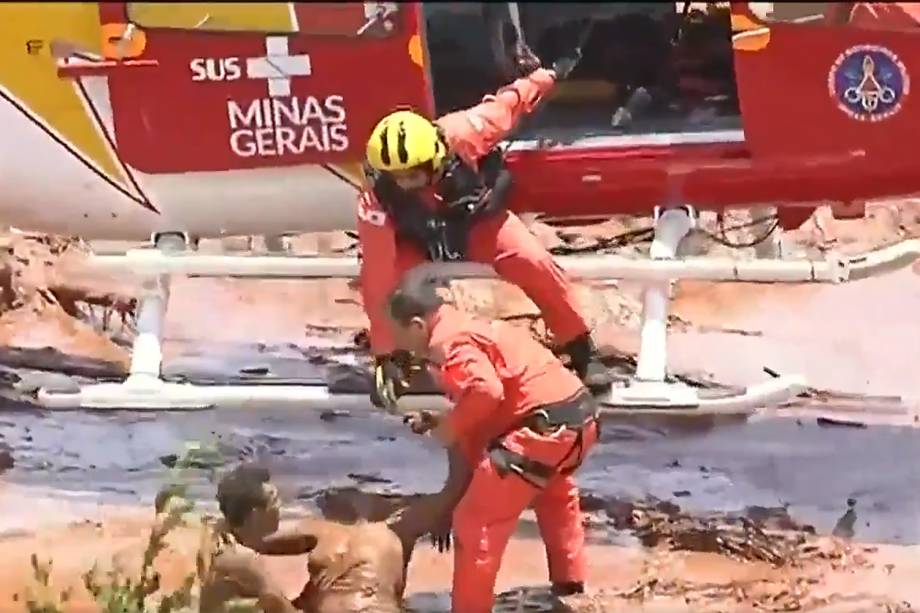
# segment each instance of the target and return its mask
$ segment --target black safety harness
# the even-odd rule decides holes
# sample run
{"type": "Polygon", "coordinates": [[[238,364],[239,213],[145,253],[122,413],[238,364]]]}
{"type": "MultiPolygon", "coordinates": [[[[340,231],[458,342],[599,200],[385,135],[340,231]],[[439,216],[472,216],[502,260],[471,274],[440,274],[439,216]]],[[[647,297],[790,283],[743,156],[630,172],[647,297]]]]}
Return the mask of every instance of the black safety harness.
{"type": "Polygon", "coordinates": [[[573,473],[580,466],[584,449],[584,436],[585,430],[595,424],[599,429],[598,412],[598,405],[593,395],[589,391],[585,390],[571,399],[557,403],[542,406],[534,410],[507,432],[490,443],[488,450],[489,456],[498,473],[503,477],[513,472],[535,487],[541,490],[554,475],[567,475],[573,473]],[[564,428],[574,431],[576,436],[570,449],[560,461],[554,466],[540,462],[508,449],[503,444],[503,439],[512,432],[522,428],[528,428],[540,435],[547,435],[564,428]],[[575,457],[575,461],[570,465],[566,464],[575,457]]]}
{"type": "Polygon", "coordinates": [[[387,214],[393,221],[398,238],[414,245],[426,253],[432,262],[461,261],[466,259],[470,230],[475,222],[503,211],[512,183],[510,174],[505,167],[502,151],[496,148],[481,159],[478,172],[455,154],[447,158],[445,171],[437,186],[437,195],[442,202],[435,208],[426,206],[416,194],[404,190],[386,173],[372,173],[368,176],[372,181],[374,194],[387,214]]]}

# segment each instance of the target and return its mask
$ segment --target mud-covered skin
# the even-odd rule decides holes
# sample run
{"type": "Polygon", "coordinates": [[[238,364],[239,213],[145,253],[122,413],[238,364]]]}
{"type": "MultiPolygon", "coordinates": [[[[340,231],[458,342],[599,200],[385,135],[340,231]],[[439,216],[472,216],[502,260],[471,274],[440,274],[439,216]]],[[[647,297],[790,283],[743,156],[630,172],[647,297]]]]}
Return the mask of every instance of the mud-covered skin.
{"type": "MultiPolygon", "coordinates": [[[[307,569],[309,578],[301,593],[291,604],[298,610],[311,613],[395,613],[402,610],[407,568],[416,539],[431,530],[433,520],[441,516],[447,505],[452,505],[457,496],[430,495],[422,496],[392,513],[387,520],[349,524],[322,519],[309,518],[281,528],[277,533],[266,538],[263,552],[278,555],[302,554],[304,540],[316,542],[309,552],[307,569]]],[[[221,603],[235,602],[239,598],[254,598],[256,594],[225,579],[219,570],[209,574],[202,611],[221,611],[221,603]]],[[[222,552],[244,547],[231,534],[221,533],[225,529],[221,523],[214,538],[211,553],[212,567],[222,552]]]]}
{"type": "Polygon", "coordinates": [[[402,610],[407,570],[416,541],[427,533],[440,533],[438,523],[449,515],[468,485],[470,473],[457,450],[450,450],[448,454],[449,472],[444,489],[437,494],[419,496],[401,505],[397,503],[385,521],[362,522],[350,524],[314,519],[302,521],[300,527],[317,538],[317,545],[310,554],[308,567],[310,579],[295,603],[301,610],[313,613],[395,613],[402,610]]]}
{"type": "Polygon", "coordinates": [[[405,575],[404,554],[410,553],[413,543],[409,543],[410,550],[406,552],[402,541],[389,525],[380,522],[346,525],[320,520],[311,520],[303,527],[318,537],[318,546],[310,553],[308,567],[310,578],[302,593],[293,603],[301,610],[316,613],[361,613],[368,612],[395,613],[401,610],[403,592],[405,588],[405,575]]]}

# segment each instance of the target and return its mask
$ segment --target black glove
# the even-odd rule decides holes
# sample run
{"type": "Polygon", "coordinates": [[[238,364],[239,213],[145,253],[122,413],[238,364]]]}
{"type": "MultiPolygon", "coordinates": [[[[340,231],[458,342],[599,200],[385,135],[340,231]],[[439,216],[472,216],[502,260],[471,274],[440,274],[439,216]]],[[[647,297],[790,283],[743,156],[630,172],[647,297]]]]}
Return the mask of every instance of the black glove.
{"type": "Polygon", "coordinates": [[[542,66],[541,61],[520,37],[517,29],[508,20],[499,20],[496,25],[500,28],[499,36],[502,42],[504,55],[500,62],[502,75],[509,81],[527,76],[542,66]]]}
{"type": "Polygon", "coordinates": [[[524,41],[517,40],[514,44],[514,48],[512,54],[512,60],[517,77],[526,77],[541,67],[542,62],[524,41]]]}
{"type": "Polygon", "coordinates": [[[552,70],[555,72],[557,81],[566,79],[581,59],[581,50],[574,50],[574,51],[566,55],[555,60],[552,65],[552,70]]]}
{"type": "Polygon", "coordinates": [[[404,356],[395,353],[376,357],[373,375],[373,383],[370,396],[371,401],[376,407],[381,408],[391,413],[395,412],[398,399],[408,389],[409,383],[408,365],[404,356]]]}

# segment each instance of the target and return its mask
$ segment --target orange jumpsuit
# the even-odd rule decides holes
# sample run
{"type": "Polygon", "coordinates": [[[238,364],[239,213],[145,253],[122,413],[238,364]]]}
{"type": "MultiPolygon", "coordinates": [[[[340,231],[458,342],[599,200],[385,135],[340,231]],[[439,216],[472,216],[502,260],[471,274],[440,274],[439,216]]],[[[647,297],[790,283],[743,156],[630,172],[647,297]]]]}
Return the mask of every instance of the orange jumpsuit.
{"type": "Polygon", "coordinates": [[[901,3],[897,2],[886,3],[870,2],[863,2],[859,3],[839,3],[835,5],[837,21],[862,28],[890,30],[914,29],[920,26],[920,3],[914,2],[901,3]]]}
{"type": "MultiPolygon", "coordinates": [[[[561,345],[589,332],[587,325],[578,311],[577,300],[572,285],[549,253],[530,232],[517,216],[508,210],[474,222],[469,235],[468,258],[473,261],[491,264],[501,278],[520,287],[540,309],[548,326],[561,345]]],[[[369,333],[372,351],[377,357],[391,353],[395,348],[385,309],[386,301],[406,271],[426,261],[427,255],[414,246],[398,239],[394,225],[372,191],[366,190],[360,196],[358,207],[358,229],[362,260],[360,280],[364,308],[369,320],[369,333]]],[[[451,150],[473,168],[514,128],[523,115],[530,112],[541,98],[554,84],[552,73],[539,68],[526,78],[519,79],[471,109],[448,114],[436,120],[451,150]]],[[[425,204],[434,208],[439,206],[431,193],[423,194],[425,204]]]]}
{"type": "Polygon", "coordinates": [[[432,316],[429,358],[437,367],[434,373],[455,405],[445,419],[455,433],[466,458],[474,468],[471,484],[452,515],[455,544],[452,598],[453,613],[486,613],[492,611],[495,584],[503,553],[523,511],[533,504],[546,552],[551,580],[554,584],[583,583],[585,579],[584,533],[577,485],[571,474],[580,464],[598,437],[597,422],[591,419],[580,432],[566,427],[546,436],[516,425],[536,409],[575,398],[585,392],[581,381],[548,350],[533,339],[527,331],[503,322],[481,322],[446,304],[432,316]],[[492,442],[499,440],[506,449],[556,469],[541,490],[516,474],[500,473],[486,452],[492,442]]]}

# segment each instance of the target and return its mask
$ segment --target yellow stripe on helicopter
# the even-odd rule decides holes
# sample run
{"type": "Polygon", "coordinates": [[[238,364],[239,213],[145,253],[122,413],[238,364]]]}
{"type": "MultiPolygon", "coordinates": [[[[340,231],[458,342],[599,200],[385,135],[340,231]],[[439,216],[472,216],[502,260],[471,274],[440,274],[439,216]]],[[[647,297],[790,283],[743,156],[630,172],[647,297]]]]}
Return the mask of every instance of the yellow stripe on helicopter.
{"type": "Polygon", "coordinates": [[[219,2],[128,2],[128,19],[142,28],[164,28],[190,30],[232,32],[248,32],[293,33],[299,30],[293,2],[239,2],[235,3],[219,2]]]}
{"type": "Polygon", "coordinates": [[[0,87],[21,104],[32,119],[44,124],[70,145],[86,163],[90,164],[116,184],[134,193],[103,134],[104,126],[99,126],[85,106],[81,95],[73,82],[57,75],[57,59],[51,55],[51,44],[56,40],[74,44],[87,51],[99,53],[102,41],[98,3],[68,2],[0,3],[0,87]]]}

